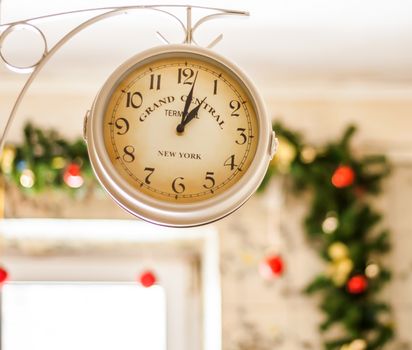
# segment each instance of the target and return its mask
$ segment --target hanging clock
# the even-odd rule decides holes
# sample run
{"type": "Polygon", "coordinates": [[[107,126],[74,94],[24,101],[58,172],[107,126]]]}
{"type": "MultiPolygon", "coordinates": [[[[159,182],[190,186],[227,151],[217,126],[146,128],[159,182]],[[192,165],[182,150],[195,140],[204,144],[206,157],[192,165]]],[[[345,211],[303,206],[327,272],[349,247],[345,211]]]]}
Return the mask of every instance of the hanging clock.
{"type": "Polygon", "coordinates": [[[119,205],[131,213],[145,220],[166,226],[183,227],[202,225],[224,217],[238,208],[254,193],[263,178],[276,147],[276,140],[262,100],[254,86],[241,70],[228,60],[209,50],[189,45],[169,45],[154,48],[137,55],[123,64],[109,77],[96,98],[85,124],[85,131],[90,159],[96,175],[102,185],[119,205]]]}

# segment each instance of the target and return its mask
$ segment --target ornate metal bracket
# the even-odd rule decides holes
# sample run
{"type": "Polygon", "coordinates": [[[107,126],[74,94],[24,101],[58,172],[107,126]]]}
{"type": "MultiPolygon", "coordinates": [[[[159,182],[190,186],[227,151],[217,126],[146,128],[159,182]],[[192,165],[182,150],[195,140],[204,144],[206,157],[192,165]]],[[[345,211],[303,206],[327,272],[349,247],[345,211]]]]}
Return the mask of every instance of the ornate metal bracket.
{"type": "MultiPolygon", "coordinates": [[[[124,14],[128,14],[138,10],[151,10],[166,14],[172,17],[180,26],[184,34],[184,38],[183,43],[199,45],[195,40],[194,35],[199,26],[207,21],[225,16],[237,15],[240,16],[248,16],[249,12],[207,7],[184,5],[142,5],[138,6],[129,6],[97,8],[73,11],[60,13],[27,19],[9,23],[0,24],[0,57],[8,69],[14,72],[23,74],[31,73],[17,98],[8,118],[2,135],[0,139],[0,154],[4,146],[7,135],[16,115],[18,109],[26,93],[38,74],[56,52],[74,36],[86,28],[105,19],[124,14]],[[18,30],[30,30],[40,37],[43,43],[43,52],[42,56],[38,61],[29,66],[19,66],[14,64],[7,59],[2,51],[2,45],[9,34],[18,30]],[[53,47],[49,48],[45,33],[34,24],[51,18],[55,18],[72,15],[80,13],[92,13],[94,12],[100,12],[73,29],[59,40],[53,47]],[[211,13],[202,17],[193,24],[192,21],[192,12],[195,10],[206,10],[211,13]],[[185,10],[186,20],[186,25],[178,16],[171,12],[172,9],[181,10],[185,10]]],[[[209,48],[215,46],[223,37],[222,33],[206,46],[209,48]]],[[[157,32],[158,36],[166,43],[170,43],[162,33],[157,32]]]]}

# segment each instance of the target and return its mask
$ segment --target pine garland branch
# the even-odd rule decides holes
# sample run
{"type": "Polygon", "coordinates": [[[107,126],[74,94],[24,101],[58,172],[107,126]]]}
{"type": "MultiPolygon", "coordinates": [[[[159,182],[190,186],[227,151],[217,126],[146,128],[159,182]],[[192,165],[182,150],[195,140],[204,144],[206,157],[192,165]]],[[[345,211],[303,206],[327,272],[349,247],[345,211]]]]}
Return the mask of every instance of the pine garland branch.
{"type": "Polygon", "coordinates": [[[96,183],[89,160],[86,145],[82,139],[77,139],[73,141],[66,140],[59,136],[57,132],[53,130],[44,130],[29,123],[24,127],[23,134],[23,143],[14,145],[10,144],[6,146],[0,158],[0,172],[8,182],[12,182],[27,194],[37,194],[51,189],[68,191],[70,193],[84,193],[86,188],[94,187],[96,183]]]}
{"type": "Polygon", "coordinates": [[[334,325],[340,325],[344,331],[341,337],[325,340],[324,347],[328,350],[369,350],[382,349],[394,335],[393,324],[388,320],[390,313],[390,306],[386,303],[378,300],[378,293],[390,279],[390,272],[383,264],[379,257],[390,250],[389,238],[390,234],[386,229],[379,229],[382,219],[382,214],[376,211],[369,202],[370,196],[380,194],[383,180],[390,174],[390,166],[386,158],[380,155],[356,157],[351,147],[351,142],[356,132],[356,127],[352,125],[347,128],[339,140],[318,148],[306,144],[301,134],[290,130],[279,124],[275,124],[274,128],[280,140],[279,150],[264,181],[266,186],[272,176],[287,176],[291,183],[291,191],[299,196],[305,191],[310,191],[312,195],[304,222],[304,228],[308,236],[317,246],[321,257],[325,260],[327,267],[325,273],[314,278],[304,291],[308,294],[318,293],[323,297],[320,306],[325,316],[320,328],[326,335],[334,325]]]}

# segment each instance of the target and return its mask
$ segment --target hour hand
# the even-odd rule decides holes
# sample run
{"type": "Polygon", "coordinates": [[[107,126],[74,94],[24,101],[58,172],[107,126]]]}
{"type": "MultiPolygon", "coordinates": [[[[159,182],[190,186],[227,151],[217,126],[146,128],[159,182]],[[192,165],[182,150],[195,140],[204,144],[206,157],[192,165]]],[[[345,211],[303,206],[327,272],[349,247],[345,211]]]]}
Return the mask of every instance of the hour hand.
{"type": "Polygon", "coordinates": [[[200,101],[199,105],[195,107],[195,108],[191,110],[183,121],[183,122],[178,125],[177,127],[177,131],[178,133],[182,133],[183,132],[185,127],[190,121],[196,117],[200,108],[206,99],[206,97],[201,101],[200,101]]]}

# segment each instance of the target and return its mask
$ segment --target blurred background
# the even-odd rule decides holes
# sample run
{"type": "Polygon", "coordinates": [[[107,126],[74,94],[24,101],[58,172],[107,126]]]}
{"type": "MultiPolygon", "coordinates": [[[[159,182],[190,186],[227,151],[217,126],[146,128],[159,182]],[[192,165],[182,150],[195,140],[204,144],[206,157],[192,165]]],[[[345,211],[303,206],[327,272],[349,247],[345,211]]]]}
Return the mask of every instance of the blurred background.
{"type": "MultiPolygon", "coordinates": [[[[19,109],[2,154],[0,279],[7,282],[2,286],[1,345],[3,350],[43,349],[87,349],[204,350],[335,349],[345,350],[412,349],[412,247],[410,210],[412,194],[412,2],[399,0],[330,1],[193,1],[189,4],[250,11],[250,18],[230,17],[204,23],[195,34],[197,42],[205,47],[222,32],[225,37],[213,50],[231,59],[251,77],[265,101],[281,143],[261,190],[236,213],[212,225],[186,230],[164,229],[140,221],[118,208],[93,180],[82,141],[83,119],[105,79],[123,61],[142,50],[162,44],[155,32],[159,31],[171,42],[183,42],[184,36],[179,27],[165,14],[144,10],[104,20],[78,34],[51,59],[37,77],[19,109]],[[43,150],[59,142],[62,152],[49,157],[43,150]],[[344,137],[349,124],[358,129],[350,140],[344,137]]],[[[156,4],[152,1],[55,1],[0,0],[0,24],[55,13],[97,7],[156,4]]],[[[41,37],[29,30],[10,34],[2,43],[3,56],[22,66],[34,64],[43,54],[41,37]]],[[[15,74],[0,64],[0,131],[5,127],[7,117],[28,75],[15,74]]],[[[101,10],[35,22],[46,35],[49,49],[66,33],[101,10]]],[[[162,4],[186,4],[177,0],[162,4]]],[[[184,20],[184,12],[172,10],[184,20]]],[[[207,13],[199,9],[197,18],[207,13]]]]}

